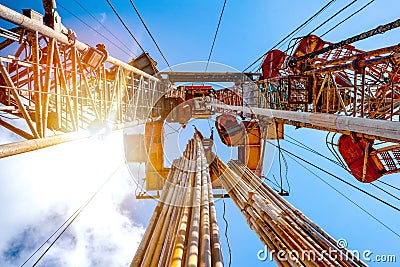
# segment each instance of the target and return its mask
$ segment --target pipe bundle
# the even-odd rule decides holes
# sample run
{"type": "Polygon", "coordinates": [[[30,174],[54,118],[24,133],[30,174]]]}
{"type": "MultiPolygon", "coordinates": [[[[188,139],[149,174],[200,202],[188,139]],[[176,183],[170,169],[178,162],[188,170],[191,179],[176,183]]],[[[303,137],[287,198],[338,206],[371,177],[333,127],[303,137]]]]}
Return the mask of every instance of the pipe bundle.
{"type": "Polygon", "coordinates": [[[200,136],[196,135],[188,143],[182,157],[174,160],[170,171],[164,185],[162,194],[153,214],[132,262],[130,267],[143,266],[188,266],[192,267],[199,266],[208,266],[223,267],[223,261],[212,188],[208,165],[200,136]]]}
{"type": "Polygon", "coordinates": [[[240,161],[231,160],[227,167],[221,160],[217,159],[211,165],[212,170],[218,175],[224,187],[228,192],[231,198],[241,211],[251,228],[269,250],[268,255],[274,259],[278,266],[367,266],[348,250],[325,232],[298,210],[267,185],[240,161]]]}

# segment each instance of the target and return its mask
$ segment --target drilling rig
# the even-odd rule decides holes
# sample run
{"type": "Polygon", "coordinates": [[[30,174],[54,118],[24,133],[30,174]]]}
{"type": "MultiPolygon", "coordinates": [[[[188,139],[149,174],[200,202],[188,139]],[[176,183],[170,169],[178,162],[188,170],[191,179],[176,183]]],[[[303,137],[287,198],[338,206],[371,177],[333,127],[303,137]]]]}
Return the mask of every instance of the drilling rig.
{"type": "Polygon", "coordinates": [[[292,48],[286,51],[274,50],[266,52],[260,72],[251,73],[229,72],[157,72],[156,63],[146,52],[128,63],[112,57],[102,43],[90,46],[79,41],[73,30],[63,26],[54,1],[44,1],[45,15],[32,10],[24,10],[22,14],[0,4],[0,18],[16,25],[13,29],[1,29],[1,35],[4,39],[0,44],[0,112],[18,118],[24,125],[0,119],[0,125],[21,137],[23,141],[0,145],[0,157],[6,157],[86,137],[85,129],[96,132],[106,127],[118,129],[145,124],[144,134],[124,135],[127,162],[144,162],[146,166],[145,191],[135,196],[140,199],[158,199],[158,203],[133,260],[131,266],[224,266],[214,199],[230,197],[246,219],[249,226],[270,250],[283,251],[284,258],[272,255],[278,266],[367,266],[348,250],[283,198],[284,192],[275,192],[262,179],[263,162],[267,140],[281,140],[285,138],[284,127],[307,128],[329,132],[326,143],[340,164],[361,183],[370,183],[386,175],[400,172],[400,92],[399,87],[400,45],[395,45],[364,52],[351,44],[357,41],[400,26],[399,20],[350,38],[338,43],[328,42],[315,35],[308,35],[293,40],[292,48]],[[221,141],[225,146],[237,149],[237,158],[224,163],[213,150],[215,136],[205,137],[196,129],[182,156],[174,160],[170,168],[164,165],[164,124],[178,123],[184,126],[193,119],[201,120],[215,118],[214,126],[221,141]],[[226,88],[217,88],[209,85],[216,82],[231,83],[226,88]],[[322,257],[327,250],[335,252],[332,258],[322,257]],[[313,257],[301,257],[304,252],[312,253],[313,257]],[[224,194],[215,193],[223,188],[224,194]]]}

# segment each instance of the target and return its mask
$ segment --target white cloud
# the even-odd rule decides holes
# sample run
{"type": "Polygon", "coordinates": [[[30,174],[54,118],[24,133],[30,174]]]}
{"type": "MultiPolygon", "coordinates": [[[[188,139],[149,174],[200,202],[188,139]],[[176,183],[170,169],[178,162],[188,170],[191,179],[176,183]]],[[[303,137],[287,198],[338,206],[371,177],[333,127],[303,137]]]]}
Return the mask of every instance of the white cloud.
{"type": "Polygon", "coordinates": [[[99,22],[101,23],[96,23],[95,29],[97,30],[101,29],[101,31],[104,31],[103,27],[101,26],[106,24],[105,23],[105,22],[107,18],[107,14],[103,12],[101,14],[100,12],[100,17],[99,22]]]}
{"type": "MultiPolygon", "coordinates": [[[[111,180],[87,207],[42,260],[42,265],[51,266],[125,266],[129,264],[143,235],[146,222],[151,213],[155,203],[152,201],[143,203],[134,200],[134,191],[126,168],[123,164],[122,141],[121,131],[110,135],[106,141],[95,138],[67,143],[44,149],[7,158],[0,160],[0,266],[14,266],[22,264],[33,251],[84,202],[88,199],[107,178],[113,175],[111,180]]],[[[27,266],[31,266],[35,260],[31,260],[27,266]]]]}
{"type": "Polygon", "coordinates": [[[106,13],[102,12],[104,13],[100,13],[101,18],[100,21],[102,24],[105,22],[106,18],[107,18],[106,13]]]}

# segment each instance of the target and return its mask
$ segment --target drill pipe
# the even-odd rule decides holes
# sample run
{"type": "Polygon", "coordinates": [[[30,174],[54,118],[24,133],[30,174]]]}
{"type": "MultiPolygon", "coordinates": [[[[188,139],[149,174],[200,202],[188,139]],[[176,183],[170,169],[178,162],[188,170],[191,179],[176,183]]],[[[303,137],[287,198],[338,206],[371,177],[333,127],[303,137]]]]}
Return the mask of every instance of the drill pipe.
{"type": "Polygon", "coordinates": [[[172,166],[164,185],[160,200],[151,219],[131,265],[132,267],[141,266],[209,266],[222,267],[223,263],[219,232],[214,203],[211,180],[207,160],[201,139],[197,134],[187,145],[182,157],[173,161],[172,166]]]}
{"type": "MultiPolygon", "coordinates": [[[[220,178],[224,188],[231,188],[228,192],[230,196],[238,207],[246,219],[251,228],[254,230],[261,240],[268,239],[272,241],[267,243],[273,243],[276,250],[274,251],[283,251],[287,254],[289,254],[290,250],[283,241],[273,230],[270,225],[264,223],[258,214],[254,213],[251,207],[247,202],[247,192],[251,191],[250,188],[241,181],[238,178],[233,171],[226,167],[226,165],[221,161],[217,164],[224,169],[220,178]]],[[[284,266],[304,266],[297,258],[293,258],[289,257],[287,262],[282,261],[281,264],[284,266]]],[[[279,262],[276,257],[275,253],[271,255],[273,255],[277,262],[279,262]]],[[[263,244],[267,245],[266,243],[263,244]]]]}
{"type": "MultiPolygon", "coordinates": [[[[329,266],[340,266],[334,263],[331,263],[323,257],[323,255],[319,253],[319,250],[315,250],[311,244],[305,239],[308,235],[300,230],[299,229],[299,233],[294,232],[292,228],[287,226],[287,222],[282,219],[281,212],[271,200],[267,197],[260,198],[260,196],[251,192],[248,195],[248,199],[247,201],[254,211],[256,212],[257,216],[260,216],[262,220],[267,222],[271,222],[270,225],[274,232],[276,232],[287,245],[290,249],[290,251],[315,251],[316,257],[320,258],[329,266]]],[[[307,266],[319,266],[314,262],[310,261],[308,258],[304,258],[303,262],[304,261],[307,266]]],[[[257,187],[253,187],[258,189],[258,192],[262,192],[261,188],[262,184],[257,187]]],[[[243,175],[241,180],[246,181],[246,177],[243,175]]],[[[233,165],[230,161],[230,166],[233,165]]],[[[235,166],[232,166],[233,171],[235,166]]],[[[251,183],[247,179],[247,182],[251,183]]]]}
{"type": "MultiPolygon", "coordinates": [[[[187,204],[185,200],[185,196],[188,195],[188,198],[191,198],[190,193],[191,195],[190,189],[192,182],[192,177],[191,173],[193,172],[192,160],[191,155],[185,155],[184,156],[186,159],[183,166],[182,166],[184,170],[188,170],[187,177],[185,178],[181,175],[180,179],[185,181],[182,192],[181,199],[182,199],[181,206],[184,208],[179,209],[175,209],[174,215],[171,219],[174,227],[169,229],[167,245],[163,248],[165,251],[164,258],[160,262],[160,266],[170,266],[171,259],[178,256],[174,254],[177,240],[179,234],[181,230],[181,221],[187,220],[187,204]],[[178,234],[173,234],[177,232],[178,234]]],[[[194,145],[190,141],[189,146],[194,145]]]]}
{"type": "MultiPolygon", "coordinates": [[[[174,266],[179,267],[183,265],[182,261],[184,258],[185,252],[184,254],[185,244],[187,240],[188,228],[189,223],[191,207],[186,204],[183,208],[182,213],[183,214],[180,218],[178,223],[179,227],[177,232],[176,239],[174,240],[172,257],[169,257],[168,266],[174,266]]],[[[189,169],[189,187],[192,188],[194,183],[194,171],[195,165],[192,157],[190,157],[188,171],[189,169]]],[[[192,190],[188,190],[189,195],[188,196],[189,200],[193,197],[192,190]]]]}
{"type": "MultiPolygon", "coordinates": [[[[209,201],[208,196],[209,198],[208,190],[209,186],[206,186],[211,183],[209,175],[207,177],[208,170],[207,161],[205,155],[204,150],[200,151],[201,159],[201,177],[202,181],[201,192],[202,201],[201,206],[201,225],[202,225],[200,234],[201,238],[201,247],[200,254],[201,262],[200,267],[210,267],[212,262],[211,258],[210,229],[210,218],[209,201]]],[[[202,146],[198,146],[198,149],[202,150],[202,146]]]]}
{"type": "Polygon", "coordinates": [[[217,158],[210,167],[220,175],[221,182],[246,219],[252,230],[256,232],[260,239],[270,250],[276,252],[281,251],[285,253],[285,260],[277,259],[276,253],[270,254],[279,266],[366,266],[363,262],[358,259],[345,248],[339,247],[335,240],[312,222],[269,187],[257,176],[239,161],[230,161],[227,166],[217,158]]]}
{"type": "MultiPolygon", "coordinates": [[[[284,211],[285,216],[282,216],[282,219],[287,221],[291,226],[299,230],[299,233],[305,233],[304,237],[321,251],[337,251],[337,261],[340,262],[341,266],[368,266],[356,257],[348,257],[352,256],[348,250],[337,245],[337,241],[331,237],[303,214],[292,206],[290,203],[285,200],[276,192],[269,187],[258,177],[253,174],[248,168],[244,168],[244,165],[238,161],[231,161],[228,165],[240,172],[240,169],[248,175],[242,175],[241,178],[246,180],[248,183],[257,184],[258,191],[263,191],[264,193],[271,202],[277,204],[277,208],[284,211]]],[[[258,198],[254,194],[253,197],[258,198]]],[[[258,204],[262,201],[258,200],[258,204]]]]}

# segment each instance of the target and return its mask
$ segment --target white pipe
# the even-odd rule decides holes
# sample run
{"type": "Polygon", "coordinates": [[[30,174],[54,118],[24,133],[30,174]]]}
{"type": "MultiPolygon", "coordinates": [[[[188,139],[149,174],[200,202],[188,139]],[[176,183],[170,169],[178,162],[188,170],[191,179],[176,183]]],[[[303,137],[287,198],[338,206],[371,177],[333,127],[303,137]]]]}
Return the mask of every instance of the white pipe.
{"type": "Polygon", "coordinates": [[[363,118],[352,117],[343,115],[339,115],[318,113],[300,112],[280,110],[257,108],[253,108],[215,104],[216,107],[233,110],[241,111],[248,114],[253,114],[263,116],[269,118],[274,118],[278,119],[310,124],[314,126],[327,128],[335,130],[355,132],[370,135],[379,136],[381,137],[400,141],[400,122],[363,118]]]}

